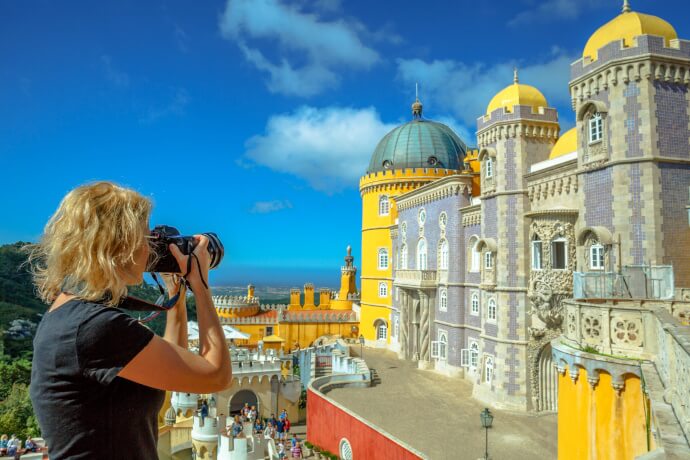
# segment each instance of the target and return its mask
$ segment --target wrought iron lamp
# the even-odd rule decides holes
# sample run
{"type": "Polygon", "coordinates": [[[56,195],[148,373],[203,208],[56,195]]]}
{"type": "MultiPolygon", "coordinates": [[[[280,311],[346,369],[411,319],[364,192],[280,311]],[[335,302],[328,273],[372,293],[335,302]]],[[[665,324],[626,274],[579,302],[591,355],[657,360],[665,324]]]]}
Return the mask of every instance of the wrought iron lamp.
{"type": "Polygon", "coordinates": [[[485,455],[484,459],[487,460],[489,459],[488,452],[488,429],[491,428],[494,416],[491,413],[487,407],[480,413],[480,417],[482,425],[485,429],[486,435],[485,440],[486,438],[485,445],[485,455]]]}

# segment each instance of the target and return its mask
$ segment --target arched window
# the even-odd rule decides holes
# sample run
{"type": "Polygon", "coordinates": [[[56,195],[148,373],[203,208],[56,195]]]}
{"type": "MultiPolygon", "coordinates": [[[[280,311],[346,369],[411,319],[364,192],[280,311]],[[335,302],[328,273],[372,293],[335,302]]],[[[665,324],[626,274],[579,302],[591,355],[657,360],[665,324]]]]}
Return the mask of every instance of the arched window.
{"type": "Polygon", "coordinates": [[[493,269],[493,254],[491,251],[487,251],[484,253],[485,269],[493,269]]]}
{"type": "Polygon", "coordinates": [[[564,238],[556,238],[551,243],[551,269],[563,270],[567,268],[567,240],[564,238]]]}
{"type": "Polygon", "coordinates": [[[417,247],[417,270],[427,270],[427,247],[425,239],[421,238],[419,241],[417,247]]]}
{"type": "Polygon", "coordinates": [[[387,337],[387,326],[385,322],[381,320],[378,320],[375,325],[376,327],[376,334],[377,340],[381,340],[385,341],[387,337]]]}
{"type": "Polygon", "coordinates": [[[439,359],[442,360],[447,360],[447,348],[448,342],[447,335],[445,331],[439,331],[439,359]]]}
{"type": "Polygon", "coordinates": [[[477,293],[473,293],[471,297],[471,314],[476,315],[480,314],[479,313],[479,296],[477,293]]]}
{"type": "Polygon", "coordinates": [[[449,248],[447,240],[443,239],[440,243],[439,254],[439,270],[447,270],[449,265],[449,248]]]}
{"type": "Polygon", "coordinates": [[[489,356],[487,356],[485,362],[485,382],[490,384],[492,382],[494,373],[494,362],[493,357],[489,356]]]}
{"type": "Polygon", "coordinates": [[[382,194],[379,198],[379,215],[381,216],[385,216],[389,215],[390,209],[390,205],[388,196],[382,194]]]}
{"type": "Polygon", "coordinates": [[[604,246],[599,243],[594,243],[590,248],[590,269],[595,270],[603,270],[605,258],[604,257],[604,246]]]}
{"type": "Polygon", "coordinates": [[[495,299],[491,298],[488,302],[487,315],[487,319],[491,321],[495,321],[497,317],[497,307],[495,299]]]}
{"type": "Polygon", "coordinates": [[[403,244],[400,251],[400,256],[399,260],[400,264],[399,263],[399,268],[404,270],[408,268],[408,249],[406,244],[403,244]]]}
{"type": "Polygon", "coordinates": [[[479,348],[479,344],[475,341],[470,341],[470,366],[471,368],[476,369],[478,364],[479,348]]]}
{"type": "Polygon", "coordinates": [[[386,282],[380,282],[379,285],[379,297],[386,298],[384,297],[388,297],[388,286],[386,282]]]}
{"type": "Polygon", "coordinates": [[[487,156],[485,163],[485,175],[487,179],[489,179],[493,177],[493,161],[491,157],[487,156]]]}
{"type": "Polygon", "coordinates": [[[479,239],[476,235],[471,237],[469,241],[468,254],[468,259],[470,262],[468,270],[471,272],[480,272],[480,265],[481,255],[477,248],[479,239]]]}
{"type": "Polygon", "coordinates": [[[388,254],[388,250],[385,248],[380,248],[378,252],[378,268],[379,270],[383,270],[388,269],[389,259],[388,254]]]}
{"type": "Polygon", "coordinates": [[[440,290],[439,299],[439,310],[444,312],[447,311],[447,306],[448,302],[447,295],[447,289],[443,288],[440,290]]]}
{"type": "Polygon", "coordinates": [[[534,235],[531,243],[532,251],[532,270],[543,270],[542,246],[542,242],[539,238],[538,235],[534,235]]]}
{"type": "Polygon", "coordinates": [[[603,134],[603,121],[601,113],[597,112],[589,119],[589,144],[594,143],[602,140],[603,134]]]}

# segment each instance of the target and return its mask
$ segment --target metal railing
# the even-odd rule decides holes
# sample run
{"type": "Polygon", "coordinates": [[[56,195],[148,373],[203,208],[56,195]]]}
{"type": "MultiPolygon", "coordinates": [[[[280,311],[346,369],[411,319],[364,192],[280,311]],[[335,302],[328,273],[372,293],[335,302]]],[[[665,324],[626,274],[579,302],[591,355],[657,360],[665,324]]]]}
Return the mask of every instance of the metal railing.
{"type": "Polygon", "coordinates": [[[597,299],[620,298],[669,300],[674,298],[674,278],[673,267],[669,265],[660,266],[646,265],[623,266],[620,272],[573,272],[573,298],[578,299],[597,299]]]}

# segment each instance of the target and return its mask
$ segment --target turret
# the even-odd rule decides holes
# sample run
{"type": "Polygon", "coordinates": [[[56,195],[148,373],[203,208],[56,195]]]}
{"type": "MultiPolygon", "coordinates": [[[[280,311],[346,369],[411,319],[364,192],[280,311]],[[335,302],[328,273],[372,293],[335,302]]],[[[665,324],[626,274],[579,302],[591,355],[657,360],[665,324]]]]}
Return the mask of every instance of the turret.
{"type": "Polygon", "coordinates": [[[320,288],[319,295],[320,299],[319,304],[319,309],[326,310],[330,308],[331,294],[331,290],[327,288],[320,288]]]}
{"type": "Polygon", "coordinates": [[[255,297],[255,286],[251,284],[249,284],[247,288],[247,295],[248,299],[251,299],[255,297]]]}
{"type": "Polygon", "coordinates": [[[290,303],[288,309],[289,310],[300,310],[301,308],[301,303],[300,299],[301,295],[300,290],[297,288],[291,288],[290,293],[290,303]]]}
{"type": "Polygon", "coordinates": [[[196,459],[201,460],[216,460],[218,447],[218,435],[219,433],[217,417],[207,416],[203,418],[199,415],[195,414],[193,419],[192,438],[192,449],[196,459]]]}
{"type": "Polygon", "coordinates": [[[310,283],[306,283],[304,286],[304,301],[303,310],[312,310],[316,309],[314,302],[314,285],[310,283]]]}

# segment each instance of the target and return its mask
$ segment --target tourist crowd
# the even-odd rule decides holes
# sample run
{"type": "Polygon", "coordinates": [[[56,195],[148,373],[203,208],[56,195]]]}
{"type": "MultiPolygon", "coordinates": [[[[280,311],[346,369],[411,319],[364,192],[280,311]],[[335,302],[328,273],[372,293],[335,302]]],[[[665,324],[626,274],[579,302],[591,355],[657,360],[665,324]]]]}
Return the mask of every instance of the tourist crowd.
{"type": "Polygon", "coordinates": [[[22,441],[13,434],[9,437],[4,433],[0,438],[0,456],[7,456],[15,458],[20,458],[21,455],[32,452],[37,452],[39,448],[32,438],[28,437],[24,443],[24,448],[22,448],[22,441]]]}
{"type": "Polygon", "coordinates": [[[253,435],[261,435],[266,439],[274,439],[280,460],[288,458],[288,452],[291,458],[296,459],[302,459],[302,453],[301,442],[294,433],[289,441],[288,438],[290,432],[291,424],[287,414],[287,410],[284,408],[276,419],[274,412],[268,419],[264,420],[259,417],[255,406],[250,406],[246,403],[239,414],[234,416],[231,423],[228,423],[226,427],[226,435],[236,438],[245,436],[243,432],[245,423],[252,424],[253,435]]]}

